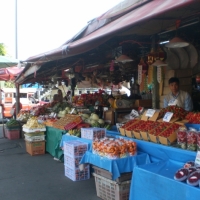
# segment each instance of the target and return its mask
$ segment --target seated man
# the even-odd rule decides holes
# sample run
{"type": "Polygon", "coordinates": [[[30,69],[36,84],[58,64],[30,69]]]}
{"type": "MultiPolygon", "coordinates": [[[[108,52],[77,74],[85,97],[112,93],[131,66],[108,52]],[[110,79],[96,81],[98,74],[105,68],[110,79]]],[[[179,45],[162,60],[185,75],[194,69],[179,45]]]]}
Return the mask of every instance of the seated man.
{"type": "Polygon", "coordinates": [[[164,108],[171,105],[176,105],[180,107],[181,107],[187,111],[192,111],[193,109],[193,105],[192,100],[188,92],[183,91],[179,89],[179,79],[175,77],[173,77],[169,79],[168,84],[169,82],[169,87],[171,91],[168,95],[165,96],[164,101],[164,108]]]}

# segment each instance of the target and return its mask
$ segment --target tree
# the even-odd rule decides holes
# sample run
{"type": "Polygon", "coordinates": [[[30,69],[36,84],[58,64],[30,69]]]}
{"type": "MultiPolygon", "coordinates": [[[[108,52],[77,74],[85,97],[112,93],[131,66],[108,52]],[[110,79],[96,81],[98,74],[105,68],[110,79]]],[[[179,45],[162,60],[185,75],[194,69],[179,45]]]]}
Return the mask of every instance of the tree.
{"type": "Polygon", "coordinates": [[[0,43],[0,55],[5,56],[6,54],[6,49],[4,44],[2,43],[0,43]]]}

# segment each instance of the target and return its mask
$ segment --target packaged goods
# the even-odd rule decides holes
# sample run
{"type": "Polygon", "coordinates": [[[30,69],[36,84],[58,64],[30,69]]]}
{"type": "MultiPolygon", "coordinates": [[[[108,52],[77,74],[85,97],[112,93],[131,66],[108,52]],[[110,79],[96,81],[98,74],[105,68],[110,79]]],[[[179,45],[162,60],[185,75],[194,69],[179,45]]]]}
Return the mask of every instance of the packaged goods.
{"type": "Polygon", "coordinates": [[[81,128],[81,138],[89,139],[92,140],[104,138],[106,135],[106,129],[104,128],[81,128]]]}
{"type": "Polygon", "coordinates": [[[125,157],[129,156],[133,156],[136,155],[137,151],[137,146],[135,142],[133,141],[126,140],[122,139],[116,139],[102,138],[104,139],[96,140],[93,143],[93,153],[99,155],[103,157],[106,157],[110,159],[116,159],[125,157]]]}
{"type": "Polygon", "coordinates": [[[185,149],[187,148],[187,129],[186,128],[182,128],[182,127],[178,129],[177,132],[177,144],[178,144],[180,148],[185,149]]]}
{"type": "Polygon", "coordinates": [[[84,143],[79,141],[74,140],[70,141],[64,142],[64,154],[67,155],[72,158],[79,157],[84,155],[88,148],[88,144],[86,143],[84,143]]]}
{"type": "Polygon", "coordinates": [[[189,150],[196,151],[197,149],[197,136],[198,132],[196,131],[190,130],[188,131],[187,132],[187,149],[189,150]]]}

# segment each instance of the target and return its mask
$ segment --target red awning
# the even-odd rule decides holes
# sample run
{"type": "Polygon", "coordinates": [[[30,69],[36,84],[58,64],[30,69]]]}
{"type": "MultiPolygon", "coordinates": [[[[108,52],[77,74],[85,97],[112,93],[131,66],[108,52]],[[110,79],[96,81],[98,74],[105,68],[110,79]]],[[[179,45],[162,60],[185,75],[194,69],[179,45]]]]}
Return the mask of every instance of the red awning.
{"type": "Polygon", "coordinates": [[[78,40],[71,43],[66,44],[58,48],[48,52],[35,56],[31,57],[25,61],[29,62],[43,61],[51,60],[55,60],[73,56],[84,53],[90,50],[95,48],[104,43],[116,34],[129,28],[153,18],[171,10],[174,10],[180,7],[185,7],[195,2],[195,0],[164,0],[166,1],[160,0],[155,0],[149,2],[142,6],[135,9],[120,17],[113,21],[88,35],[78,40]]]}

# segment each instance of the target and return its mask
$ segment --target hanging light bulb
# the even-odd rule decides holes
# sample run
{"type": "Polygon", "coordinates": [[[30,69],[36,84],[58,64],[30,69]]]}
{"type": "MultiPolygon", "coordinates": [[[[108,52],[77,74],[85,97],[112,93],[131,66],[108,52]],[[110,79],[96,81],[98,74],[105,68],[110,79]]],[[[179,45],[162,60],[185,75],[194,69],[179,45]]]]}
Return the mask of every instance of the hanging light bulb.
{"type": "Polygon", "coordinates": [[[132,59],[126,55],[122,54],[122,55],[118,57],[115,61],[118,62],[126,63],[127,62],[131,62],[134,60],[132,59]]]}
{"type": "Polygon", "coordinates": [[[180,48],[184,47],[189,46],[189,43],[185,41],[178,37],[174,37],[173,39],[168,42],[170,43],[165,44],[166,47],[171,48],[180,48]]]}

